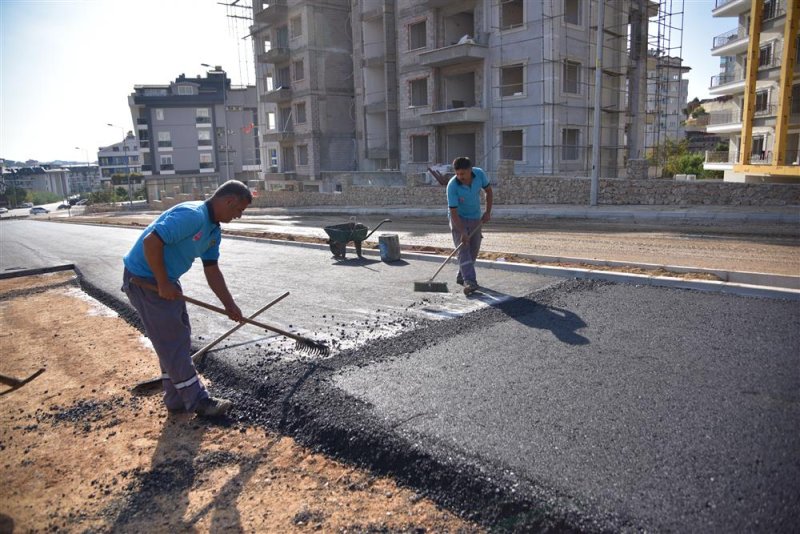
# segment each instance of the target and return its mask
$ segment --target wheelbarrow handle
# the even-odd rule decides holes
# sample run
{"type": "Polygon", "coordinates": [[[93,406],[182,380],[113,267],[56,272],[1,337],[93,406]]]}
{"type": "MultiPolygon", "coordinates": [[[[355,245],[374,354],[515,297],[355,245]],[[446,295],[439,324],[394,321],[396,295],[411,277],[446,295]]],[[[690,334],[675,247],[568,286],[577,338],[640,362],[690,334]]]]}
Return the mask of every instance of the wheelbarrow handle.
{"type": "Polygon", "coordinates": [[[364,239],[365,241],[370,236],[383,224],[388,222],[392,222],[391,219],[385,219],[375,227],[372,231],[367,234],[364,239]]]}

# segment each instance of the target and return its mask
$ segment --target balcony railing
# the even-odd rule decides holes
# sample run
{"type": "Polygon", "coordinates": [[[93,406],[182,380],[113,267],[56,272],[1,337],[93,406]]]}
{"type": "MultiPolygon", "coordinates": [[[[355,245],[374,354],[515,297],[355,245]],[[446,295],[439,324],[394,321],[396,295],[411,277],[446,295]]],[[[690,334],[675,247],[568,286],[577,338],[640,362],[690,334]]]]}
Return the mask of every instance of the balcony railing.
{"type": "Polygon", "coordinates": [[[269,4],[261,10],[256,12],[254,17],[256,23],[272,24],[279,20],[286,18],[288,11],[287,3],[286,0],[270,0],[269,4]]]}
{"type": "Polygon", "coordinates": [[[161,164],[160,166],[160,170],[165,170],[169,171],[170,170],[174,170],[174,164],[161,164]]]}
{"type": "Polygon", "coordinates": [[[729,43],[737,40],[743,37],[740,33],[740,29],[736,28],[717,36],[713,38],[712,50],[723,46],[729,43]]]}
{"type": "Polygon", "coordinates": [[[716,164],[733,164],[737,162],[737,158],[738,154],[736,152],[722,151],[706,151],[705,156],[705,163],[716,164]]]}
{"type": "Polygon", "coordinates": [[[740,82],[744,81],[744,76],[740,73],[736,73],[732,74],[722,74],[711,77],[711,83],[710,88],[718,87],[736,82],[740,82]]]}
{"type": "Polygon", "coordinates": [[[136,120],[136,124],[139,125],[147,125],[148,123],[146,118],[137,118],[136,120]]]}
{"type": "Polygon", "coordinates": [[[161,148],[167,148],[172,147],[172,145],[171,141],[158,141],[158,147],[161,148]]]}
{"type": "Polygon", "coordinates": [[[214,163],[212,162],[200,162],[199,167],[201,169],[207,169],[214,168],[214,163]]]}
{"type": "Polygon", "coordinates": [[[737,110],[729,110],[727,111],[713,111],[709,114],[710,116],[708,124],[710,126],[716,126],[740,123],[741,121],[741,113],[737,110]]]}
{"type": "Polygon", "coordinates": [[[211,122],[211,118],[206,116],[197,116],[196,119],[196,123],[199,124],[210,124],[211,122]]]}

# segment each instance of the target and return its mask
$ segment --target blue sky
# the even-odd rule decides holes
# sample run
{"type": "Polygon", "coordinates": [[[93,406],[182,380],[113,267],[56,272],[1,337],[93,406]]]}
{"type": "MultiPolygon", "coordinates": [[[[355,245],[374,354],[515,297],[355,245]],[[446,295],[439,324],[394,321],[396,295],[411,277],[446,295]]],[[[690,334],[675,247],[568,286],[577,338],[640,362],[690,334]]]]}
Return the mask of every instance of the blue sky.
{"type": "MultiPolygon", "coordinates": [[[[236,13],[214,0],[137,0],[129,2],[118,0],[0,0],[0,157],[17,160],[36,159],[44,162],[56,159],[84,161],[87,153],[93,162],[98,148],[121,140],[121,128],[108,127],[107,122],[132,130],[127,98],[136,84],[165,84],[184,72],[187,76],[204,75],[206,69],[199,64],[223,65],[235,85],[255,83],[250,41],[240,39],[246,32],[247,22],[225,16],[236,13]]],[[[736,19],[712,19],[713,0],[685,0],[682,35],[684,64],[693,68],[689,75],[689,97],[707,98],[710,77],[718,72],[719,58],[710,56],[712,38],[735,27],[736,19]]],[[[676,46],[681,34],[673,33],[671,45],[676,46]]],[[[673,10],[681,1],[672,0],[673,10]]]]}

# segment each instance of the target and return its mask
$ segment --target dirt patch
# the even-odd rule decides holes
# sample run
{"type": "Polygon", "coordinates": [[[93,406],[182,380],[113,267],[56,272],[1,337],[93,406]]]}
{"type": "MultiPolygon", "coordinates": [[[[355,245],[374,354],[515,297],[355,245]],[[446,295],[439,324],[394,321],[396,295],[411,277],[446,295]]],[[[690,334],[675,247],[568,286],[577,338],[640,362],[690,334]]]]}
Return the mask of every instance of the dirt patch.
{"type": "Polygon", "coordinates": [[[481,530],[388,478],[380,477],[310,451],[289,438],[233,422],[210,422],[187,415],[168,415],[158,395],[144,397],[132,396],[129,386],[157,374],[156,357],[138,331],[100,304],[84,295],[71,272],[0,280],[0,374],[23,379],[42,367],[46,371],[26,385],[0,397],[2,469],[0,483],[0,531],[133,531],[171,530],[284,532],[313,530],[342,532],[391,531],[475,532],[481,530]]]}

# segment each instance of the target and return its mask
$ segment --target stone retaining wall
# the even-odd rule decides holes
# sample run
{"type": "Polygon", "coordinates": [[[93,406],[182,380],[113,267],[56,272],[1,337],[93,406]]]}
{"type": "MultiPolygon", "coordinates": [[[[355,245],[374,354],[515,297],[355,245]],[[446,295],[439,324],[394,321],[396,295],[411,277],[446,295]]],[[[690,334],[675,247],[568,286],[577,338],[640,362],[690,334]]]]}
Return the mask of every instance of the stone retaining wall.
{"type": "MultiPolygon", "coordinates": [[[[661,179],[655,180],[599,179],[598,204],[610,205],[720,205],[771,206],[800,205],[800,184],[755,184],[723,182],[718,180],[690,182],[661,179]]],[[[277,191],[263,193],[253,202],[256,207],[352,206],[442,206],[445,202],[445,190],[442,186],[417,185],[412,187],[378,187],[348,186],[340,193],[321,193],[277,191]]],[[[586,205],[589,201],[591,182],[590,178],[546,177],[503,177],[494,179],[495,205],[546,204],[567,204],[586,205]]]]}

